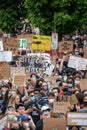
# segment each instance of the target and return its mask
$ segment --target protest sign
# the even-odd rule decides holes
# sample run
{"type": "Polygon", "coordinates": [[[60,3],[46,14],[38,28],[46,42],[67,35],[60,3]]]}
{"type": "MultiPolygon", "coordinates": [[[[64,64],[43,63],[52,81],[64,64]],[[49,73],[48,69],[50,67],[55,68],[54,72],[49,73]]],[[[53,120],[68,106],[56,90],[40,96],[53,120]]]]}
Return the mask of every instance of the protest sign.
{"type": "Polygon", "coordinates": [[[68,52],[73,52],[73,41],[62,41],[60,42],[59,43],[59,52],[63,53],[63,52],[67,51],[68,52]]]}
{"type": "Polygon", "coordinates": [[[21,75],[20,74],[16,75],[14,73],[13,78],[13,84],[19,86],[23,86],[26,82],[26,75],[25,74],[21,75]]]}
{"type": "Polygon", "coordinates": [[[54,112],[60,113],[64,113],[68,111],[68,102],[54,102],[53,107],[54,112]]]}
{"type": "Polygon", "coordinates": [[[87,79],[81,79],[80,82],[80,86],[82,92],[84,90],[87,89],[87,79]]]}
{"type": "Polygon", "coordinates": [[[7,115],[3,116],[0,120],[0,130],[4,129],[6,125],[7,117],[7,115]]]}
{"type": "Polygon", "coordinates": [[[20,38],[28,40],[27,41],[27,48],[28,50],[31,46],[32,42],[32,34],[28,34],[24,35],[18,35],[17,38],[20,39],[20,38]]]}
{"type": "Polygon", "coordinates": [[[25,74],[25,67],[10,67],[10,77],[13,77],[14,74],[22,74],[20,75],[25,74]]]}
{"type": "Polygon", "coordinates": [[[87,65],[87,59],[81,58],[74,56],[70,56],[68,64],[68,67],[74,68],[80,70],[85,70],[87,65]]]}
{"type": "Polygon", "coordinates": [[[50,63],[50,55],[46,54],[40,54],[32,53],[30,54],[26,55],[28,56],[22,57],[20,58],[21,62],[21,66],[25,67],[27,71],[28,69],[29,71],[30,72],[39,72],[43,69],[42,68],[46,69],[46,68],[50,63]]]}
{"type": "Polygon", "coordinates": [[[26,39],[22,39],[22,37],[19,41],[18,47],[19,51],[21,49],[22,50],[26,50],[27,48],[27,40],[26,39]]]}
{"type": "Polygon", "coordinates": [[[87,58],[87,47],[85,48],[84,49],[84,58],[87,58]]]}
{"type": "Polygon", "coordinates": [[[45,72],[43,73],[50,76],[52,75],[53,68],[54,70],[55,65],[52,64],[47,67],[45,72]]]}
{"type": "Polygon", "coordinates": [[[51,46],[52,50],[54,50],[58,48],[58,33],[52,33],[52,39],[51,46]]]}
{"type": "Polygon", "coordinates": [[[4,61],[8,62],[12,61],[12,52],[10,51],[2,51],[4,52],[0,52],[0,62],[6,62],[4,61]]]}
{"type": "Polygon", "coordinates": [[[6,79],[10,78],[10,67],[8,63],[6,62],[0,62],[0,79],[6,79]]]}
{"type": "Polygon", "coordinates": [[[32,50],[41,50],[39,51],[44,50],[45,51],[46,49],[47,51],[51,49],[51,36],[47,36],[37,35],[33,35],[32,40],[32,50]]]}
{"type": "Polygon", "coordinates": [[[18,53],[18,44],[19,40],[16,38],[3,38],[3,42],[4,50],[7,51],[12,51],[13,56],[14,54],[17,55],[18,53]]]}
{"type": "Polygon", "coordinates": [[[43,130],[66,130],[66,119],[62,119],[54,118],[47,118],[49,119],[44,119],[43,122],[44,123],[43,126],[43,130]]]}
{"type": "Polygon", "coordinates": [[[78,103],[78,102],[77,98],[75,94],[71,94],[73,95],[69,96],[69,103],[73,105],[78,103]]]}
{"type": "Polygon", "coordinates": [[[87,113],[75,112],[68,112],[67,115],[67,125],[70,126],[87,126],[87,113]]]}
{"type": "Polygon", "coordinates": [[[4,51],[2,39],[0,39],[0,51],[4,51]]]}

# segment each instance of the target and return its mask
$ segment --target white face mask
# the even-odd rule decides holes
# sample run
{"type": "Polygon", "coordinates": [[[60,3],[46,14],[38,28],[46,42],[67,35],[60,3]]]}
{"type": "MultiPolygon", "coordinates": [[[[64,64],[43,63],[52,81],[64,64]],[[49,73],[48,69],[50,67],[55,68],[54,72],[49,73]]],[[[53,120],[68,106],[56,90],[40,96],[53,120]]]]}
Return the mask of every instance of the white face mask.
{"type": "Polygon", "coordinates": [[[49,99],[49,103],[53,103],[54,101],[54,99],[49,99]]]}
{"type": "Polygon", "coordinates": [[[76,80],[75,81],[75,85],[80,84],[80,81],[76,80]]]}
{"type": "Polygon", "coordinates": [[[43,114],[43,116],[47,116],[50,117],[50,112],[48,111],[44,111],[43,114]]]}
{"type": "Polygon", "coordinates": [[[29,123],[27,122],[23,124],[25,128],[26,127],[29,127],[29,123]]]}

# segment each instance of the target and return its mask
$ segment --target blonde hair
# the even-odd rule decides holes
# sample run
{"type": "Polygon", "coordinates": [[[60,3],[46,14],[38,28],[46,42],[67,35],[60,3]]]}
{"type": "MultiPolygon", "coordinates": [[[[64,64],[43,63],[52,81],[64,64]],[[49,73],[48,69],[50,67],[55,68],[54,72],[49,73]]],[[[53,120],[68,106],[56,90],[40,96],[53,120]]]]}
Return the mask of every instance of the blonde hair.
{"type": "Polygon", "coordinates": [[[15,100],[18,95],[19,97],[19,94],[14,94],[10,97],[9,101],[8,106],[11,106],[15,108],[15,100]]]}

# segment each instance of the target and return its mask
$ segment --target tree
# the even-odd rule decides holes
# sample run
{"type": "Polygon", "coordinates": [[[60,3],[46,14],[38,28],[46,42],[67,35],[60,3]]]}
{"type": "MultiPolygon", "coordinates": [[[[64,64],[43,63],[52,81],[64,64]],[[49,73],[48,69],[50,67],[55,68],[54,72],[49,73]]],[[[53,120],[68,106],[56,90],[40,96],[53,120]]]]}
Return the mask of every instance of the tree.
{"type": "Polygon", "coordinates": [[[78,27],[83,28],[83,27],[87,27],[87,0],[56,0],[38,0],[40,1],[34,0],[26,0],[26,5],[28,12],[28,16],[34,26],[38,26],[41,30],[42,33],[45,34],[49,35],[53,31],[59,32],[59,34],[63,34],[70,33],[73,31],[75,31],[78,27]]]}
{"type": "Polygon", "coordinates": [[[24,4],[25,0],[0,0],[0,29],[3,31],[5,31],[9,33],[13,33],[16,27],[20,21],[20,20],[25,18],[26,17],[26,13],[25,2],[24,4]]]}

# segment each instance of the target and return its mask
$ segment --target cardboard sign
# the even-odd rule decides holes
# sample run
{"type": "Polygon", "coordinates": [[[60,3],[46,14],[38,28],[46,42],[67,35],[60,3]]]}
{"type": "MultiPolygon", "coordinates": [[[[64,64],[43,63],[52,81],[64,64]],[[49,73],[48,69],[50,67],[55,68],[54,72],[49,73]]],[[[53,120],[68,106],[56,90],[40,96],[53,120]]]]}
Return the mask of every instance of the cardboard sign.
{"type": "Polygon", "coordinates": [[[63,53],[63,52],[67,51],[68,52],[73,52],[73,41],[61,41],[63,42],[59,42],[59,52],[63,53]]]}
{"type": "Polygon", "coordinates": [[[80,70],[85,70],[87,65],[87,59],[81,58],[74,56],[70,56],[69,62],[68,63],[68,67],[75,68],[76,70],[76,68],[80,70]]]}
{"type": "Polygon", "coordinates": [[[10,67],[8,63],[6,62],[0,62],[0,79],[6,79],[10,78],[10,67]]]}
{"type": "Polygon", "coordinates": [[[6,127],[7,115],[6,115],[4,116],[0,119],[0,130],[4,129],[5,125],[6,127]]]}
{"type": "Polygon", "coordinates": [[[13,84],[19,86],[23,86],[26,82],[26,75],[25,74],[23,75],[14,75],[13,78],[13,84]]]}
{"type": "Polygon", "coordinates": [[[2,39],[0,39],[0,51],[4,51],[2,39]]]}
{"type": "Polygon", "coordinates": [[[44,119],[43,122],[44,123],[43,126],[43,130],[66,130],[66,119],[62,119],[54,118],[50,118],[48,119],[44,119]]]}
{"type": "Polygon", "coordinates": [[[84,79],[80,80],[80,86],[82,92],[84,90],[87,89],[87,79],[84,79]]]}
{"type": "Polygon", "coordinates": [[[68,112],[67,115],[67,125],[70,126],[87,126],[87,113],[75,112],[68,112]]]}
{"type": "Polygon", "coordinates": [[[3,38],[3,42],[4,50],[7,51],[12,51],[12,55],[13,54],[17,55],[18,53],[18,44],[19,40],[16,38],[3,38]]]}
{"type": "Polygon", "coordinates": [[[78,101],[75,94],[74,94],[70,96],[69,99],[69,103],[73,105],[78,103],[78,101]]]}
{"type": "Polygon", "coordinates": [[[30,49],[32,44],[32,34],[27,34],[25,35],[18,35],[17,38],[20,39],[20,38],[28,40],[27,41],[27,49],[30,49]]]}
{"type": "Polygon", "coordinates": [[[16,74],[22,74],[20,75],[25,74],[25,67],[10,67],[10,77],[13,77],[14,74],[18,75],[16,74]]]}
{"type": "Polygon", "coordinates": [[[39,51],[43,50],[43,51],[47,50],[47,51],[51,49],[51,36],[47,36],[37,35],[33,35],[33,39],[31,40],[33,40],[32,45],[32,50],[41,50],[39,51]]]}
{"type": "Polygon", "coordinates": [[[60,113],[64,113],[68,111],[68,102],[54,102],[53,107],[54,112],[60,113]]]}

